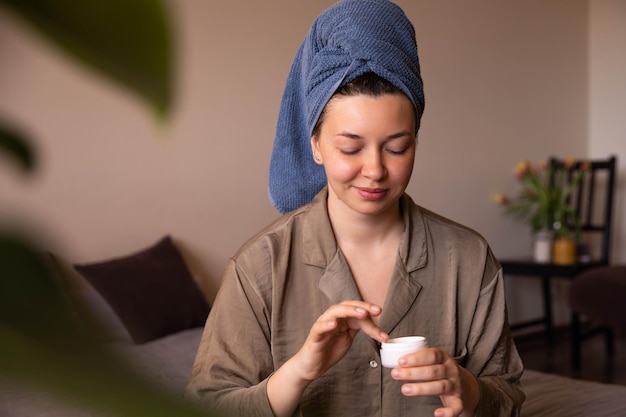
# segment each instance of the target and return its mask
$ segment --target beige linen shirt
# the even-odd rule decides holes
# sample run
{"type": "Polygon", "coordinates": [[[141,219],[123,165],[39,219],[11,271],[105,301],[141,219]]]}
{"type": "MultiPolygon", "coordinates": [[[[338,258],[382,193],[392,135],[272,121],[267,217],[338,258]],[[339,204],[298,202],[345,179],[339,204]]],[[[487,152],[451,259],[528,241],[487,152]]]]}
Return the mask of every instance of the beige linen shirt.
{"type": "MultiPolygon", "coordinates": [[[[326,208],[326,187],[307,205],[282,217],[247,242],[229,262],[219,292],[208,319],[185,396],[208,407],[226,410],[229,416],[273,416],[266,392],[267,378],[301,348],[313,323],[330,306],[348,299],[361,299],[345,259],[336,244],[326,208]]],[[[392,278],[379,322],[380,327],[391,336],[424,335],[431,346],[444,349],[463,366],[479,378],[482,397],[477,416],[517,416],[524,397],[518,386],[523,367],[509,332],[501,268],[484,239],[475,232],[415,205],[406,194],[400,202],[405,224],[405,228],[392,278]]],[[[390,370],[381,366],[378,342],[359,332],[349,352],[342,360],[307,388],[294,415],[322,417],[375,416],[430,416],[441,403],[439,397],[405,397],[400,390],[402,382],[391,379],[390,370]]]]}

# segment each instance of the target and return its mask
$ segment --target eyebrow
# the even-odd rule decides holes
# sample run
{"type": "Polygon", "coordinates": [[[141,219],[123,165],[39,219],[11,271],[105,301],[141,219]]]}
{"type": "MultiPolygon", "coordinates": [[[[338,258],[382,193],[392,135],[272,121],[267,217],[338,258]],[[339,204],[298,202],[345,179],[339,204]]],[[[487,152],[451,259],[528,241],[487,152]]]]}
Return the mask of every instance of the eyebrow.
{"type": "MultiPolygon", "coordinates": [[[[363,137],[359,135],[352,133],[343,131],[339,133],[335,136],[340,136],[348,138],[348,139],[361,140],[363,139],[363,137]]],[[[402,131],[391,135],[386,138],[386,140],[391,140],[401,138],[408,136],[412,136],[411,132],[406,131],[402,131]]]]}

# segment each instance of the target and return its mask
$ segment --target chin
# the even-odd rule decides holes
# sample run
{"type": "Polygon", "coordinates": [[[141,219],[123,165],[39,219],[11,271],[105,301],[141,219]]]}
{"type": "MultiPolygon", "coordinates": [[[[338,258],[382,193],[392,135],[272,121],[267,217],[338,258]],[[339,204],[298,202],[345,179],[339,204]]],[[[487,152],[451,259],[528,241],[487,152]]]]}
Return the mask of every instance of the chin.
{"type": "Polygon", "coordinates": [[[389,211],[392,205],[390,201],[386,200],[387,201],[372,201],[360,202],[357,204],[349,205],[353,210],[360,213],[364,215],[380,215],[389,211]]]}

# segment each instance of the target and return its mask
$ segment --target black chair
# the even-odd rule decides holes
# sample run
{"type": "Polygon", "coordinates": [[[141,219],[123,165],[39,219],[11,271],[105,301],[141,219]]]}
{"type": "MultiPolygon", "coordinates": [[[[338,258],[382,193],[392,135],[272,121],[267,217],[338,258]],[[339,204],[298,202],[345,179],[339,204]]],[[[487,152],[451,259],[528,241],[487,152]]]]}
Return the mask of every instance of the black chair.
{"type": "MultiPolygon", "coordinates": [[[[588,171],[570,196],[570,202],[575,212],[580,233],[580,241],[584,244],[579,247],[581,256],[574,265],[558,265],[551,263],[538,263],[528,259],[500,260],[505,276],[540,278],[542,283],[543,315],[538,319],[512,324],[511,329],[517,329],[532,326],[543,325],[546,332],[546,343],[550,349],[553,345],[553,326],[551,288],[552,278],[571,280],[586,270],[610,265],[611,240],[613,213],[613,208],[617,161],[615,155],[603,160],[596,159],[577,160],[569,172],[570,177],[586,166],[588,171]]],[[[578,332],[572,339],[572,367],[578,367],[580,363],[580,326],[573,332],[578,332]]],[[[551,158],[549,162],[553,167],[563,166],[564,160],[551,158]]],[[[579,314],[572,312],[572,324],[580,323],[579,314]]],[[[570,223],[569,228],[575,228],[570,223]]]]}
{"type": "MultiPolygon", "coordinates": [[[[599,249],[595,252],[582,255],[587,256],[579,261],[593,261],[599,264],[608,265],[610,260],[613,212],[613,206],[615,187],[617,162],[616,157],[613,156],[606,160],[578,160],[568,172],[569,180],[586,165],[588,171],[570,196],[568,202],[573,205],[579,223],[582,240],[588,245],[588,249],[599,249]]],[[[549,162],[554,168],[562,167],[564,162],[553,157],[549,162]]],[[[570,223],[570,229],[574,229],[575,225],[570,223]]]]}

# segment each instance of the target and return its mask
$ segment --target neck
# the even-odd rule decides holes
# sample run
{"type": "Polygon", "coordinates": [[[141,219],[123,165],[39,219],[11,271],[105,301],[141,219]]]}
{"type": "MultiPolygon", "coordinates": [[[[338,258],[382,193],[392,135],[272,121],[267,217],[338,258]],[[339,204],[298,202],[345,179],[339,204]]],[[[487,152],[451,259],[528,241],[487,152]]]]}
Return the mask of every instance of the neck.
{"type": "Polygon", "coordinates": [[[328,197],[328,208],[329,216],[337,242],[342,248],[348,245],[352,246],[357,245],[361,246],[373,244],[377,245],[390,238],[398,238],[402,234],[404,226],[404,222],[400,212],[400,207],[399,202],[386,211],[381,213],[371,215],[359,213],[352,210],[341,201],[331,192],[328,197]]]}

